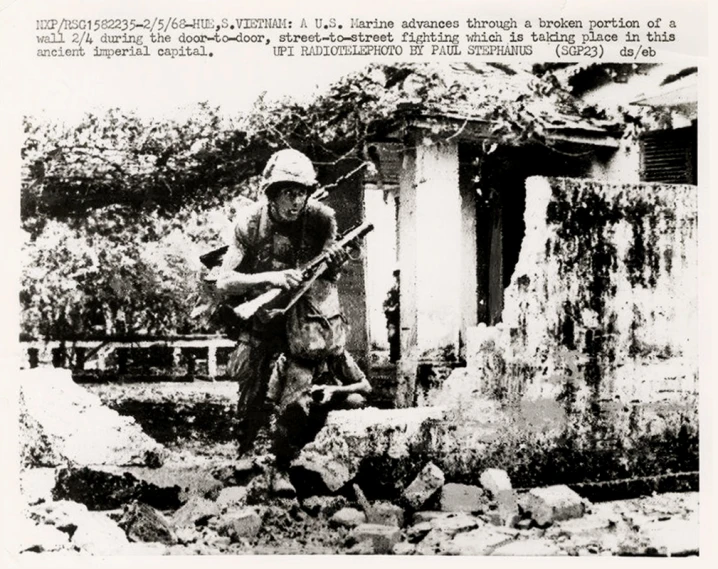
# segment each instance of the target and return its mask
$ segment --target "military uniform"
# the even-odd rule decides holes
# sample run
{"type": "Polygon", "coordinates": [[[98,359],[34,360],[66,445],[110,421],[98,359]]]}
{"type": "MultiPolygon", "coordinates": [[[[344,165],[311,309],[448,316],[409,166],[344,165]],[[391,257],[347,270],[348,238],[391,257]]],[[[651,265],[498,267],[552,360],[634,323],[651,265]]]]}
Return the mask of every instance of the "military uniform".
{"type": "MultiPolygon", "coordinates": [[[[254,317],[239,334],[237,346],[230,359],[228,373],[239,381],[238,423],[240,431],[240,449],[244,451],[250,448],[259,429],[265,425],[271,412],[276,410],[279,414],[278,449],[299,448],[314,436],[311,425],[316,416],[307,409],[304,416],[297,419],[294,429],[285,427],[294,421],[286,418],[298,415],[297,401],[301,408],[315,380],[342,383],[355,383],[364,379],[364,374],[344,348],[346,325],[339,300],[335,272],[327,271],[299,300],[289,312],[289,327],[286,318],[276,318],[266,323],[254,317]],[[284,354],[280,365],[276,365],[279,354],[284,354]]],[[[257,273],[295,268],[311,260],[333,244],[336,238],[336,224],[333,211],[324,205],[309,201],[298,221],[283,223],[273,220],[267,203],[257,203],[245,210],[235,226],[234,237],[224,260],[223,269],[233,268],[242,273],[257,273]]],[[[261,288],[253,292],[253,297],[264,292],[261,288]]]]}
{"type": "MultiPolygon", "coordinates": [[[[222,270],[236,270],[242,273],[257,273],[295,268],[317,256],[326,248],[332,245],[336,236],[336,223],[332,210],[321,204],[309,202],[299,219],[290,223],[281,223],[272,219],[268,202],[259,202],[245,208],[235,226],[233,239],[223,261],[222,270]]],[[[259,428],[267,421],[267,411],[265,401],[267,382],[276,358],[287,349],[286,332],[286,322],[284,318],[276,318],[266,324],[255,317],[239,333],[236,348],[230,357],[228,374],[239,381],[238,419],[240,447],[243,451],[249,448],[259,428]]],[[[260,288],[251,292],[253,297],[264,291],[260,288]]]]}

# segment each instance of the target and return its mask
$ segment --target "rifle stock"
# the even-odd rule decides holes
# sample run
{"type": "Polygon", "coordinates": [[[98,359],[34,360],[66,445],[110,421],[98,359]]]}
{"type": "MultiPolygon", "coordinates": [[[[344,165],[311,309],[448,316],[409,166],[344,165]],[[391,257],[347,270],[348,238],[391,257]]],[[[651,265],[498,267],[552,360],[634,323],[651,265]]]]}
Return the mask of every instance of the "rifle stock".
{"type": "MultiPolygon", "coordinates": [[[[270,319],[277,315],[285,313],[304,295],[314,282],[318,278],[328,269],[328,254],[326,250],[300,268],[303,275],[303,282],[291,291],[275,288],[268,290],[257,297],[234,306],[228,301],[210,303],[215,307],[214,311],[221,309],[226,317],[225,325],[231,328],[237,325],[242,321],[246,321],[258,314],[262,320],[270,319]],[[284,294],[287,298],[286,302],[281,302],[284,306],[280,308],[268,308],[271,304],[277,305],[279,300],[284,294]]],[[[372,231],[375,227],[370,223],[363,223],[346,232],[337,242],[340,247],[346,248],[372,231]]],[[[213,250],[201,256],[200,260],[204,266],[210,269],[221,265],[223,257],[228,249],[227,245],[213,250]]],[[[201,311],[206,311],[203,305],[201,311]]]]}
{"type": "MultiPolygon", "coordinates": [[[[304,278],[302,283],[291,292],[291,296],[283,308],[274,309],[270,312],[272,316],[285,313],[292,306],[305,294],[315,280],[321,276],[328,268],[328,253],[324,252],[307,263],[301,268],[304,278]]],[[[279,289],[272,289],[249,301],[243,303],[234,308],[235,315],[243,320],[248,320],[269,304],[276,300],[284,291],[279,289]]],[[[336,244],[344,249],[366,235],[374,229],[373,223],[364,223],[347,232],[336,244]]]]}
{"type": "Polygon", "coordinates": [[[243,303],[235,307],[233,310],[236,316],[242,320],[248,320],[258,312],[262,308],[276,299],[284,292],[282,289],[270,289],[270,290],[249,301],[243,303]]]}

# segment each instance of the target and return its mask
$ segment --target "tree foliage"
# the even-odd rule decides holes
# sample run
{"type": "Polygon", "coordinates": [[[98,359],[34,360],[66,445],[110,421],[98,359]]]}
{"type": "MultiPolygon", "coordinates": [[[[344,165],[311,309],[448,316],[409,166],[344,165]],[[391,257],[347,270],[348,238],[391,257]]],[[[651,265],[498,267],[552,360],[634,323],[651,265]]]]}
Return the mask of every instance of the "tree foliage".
{"type": "MultiPolygon", "coordinates": [[[[292,147],[308,152],[317,165],[321,179],[331,181],[332,166],[346,159],[359,157],[368,165],[364,144],[390,130],[401,129],[409,117],[451,112],[492,122],[494,143],[519,144],[544,137],[544,127],[558,115],[606,119],[597,109],[581,106],[552,77],[519,76],[502,66],[440,66],[425,64],[372,65],[343,79],[307,103],[259,97],[251,111],[231,118],[205,102],[185,121],[143,118],[117,108],[102,115],[87,114],[79,124],[67,126],[26,118],[21,201],[22,226],[26,233],[21,301],[23,333],[33,337],[60,338],[98,334],[169,334],[201,331],[189,317],[196,288],[197,256],[220,241],[239,199],[257,199],[257,177],[270,154],[279,148],[292,147]]],[[[451,136],[438,122],[430,134],[437,140],[451,136]]]]}

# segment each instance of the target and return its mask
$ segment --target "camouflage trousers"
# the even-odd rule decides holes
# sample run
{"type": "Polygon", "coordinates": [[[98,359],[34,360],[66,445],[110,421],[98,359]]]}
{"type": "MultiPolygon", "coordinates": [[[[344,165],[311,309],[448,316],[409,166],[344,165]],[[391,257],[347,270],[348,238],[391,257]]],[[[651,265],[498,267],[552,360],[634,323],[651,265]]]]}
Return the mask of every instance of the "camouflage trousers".
{"type": "Polygon", "coordinates": [[[236,428],[240,454],[244,454],[251,449],[254,441],[260,429],[268,424],[271,410],[266,403],[267,386],[275,364],[283,348],[282,342],[271,338],[264,338],[249,334],[241,336],[235,349],[230,358],[228,369],[229,376],[238,381],[238,396],[236,428]]]}

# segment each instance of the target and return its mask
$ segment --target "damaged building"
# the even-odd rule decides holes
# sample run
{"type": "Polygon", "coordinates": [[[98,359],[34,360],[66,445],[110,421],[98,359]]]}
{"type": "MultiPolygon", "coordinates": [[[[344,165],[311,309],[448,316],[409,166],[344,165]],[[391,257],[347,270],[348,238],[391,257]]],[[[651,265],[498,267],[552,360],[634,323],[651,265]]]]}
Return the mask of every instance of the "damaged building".
{"type": "Polygon", "coordinates": [[[695,74],[685,72],[655,95],[634,93],[667,70],[614,70],[612,80],[600,81],[603,70],[586,65],[571,78],[578,85],[593,77],[592,89],[581,85],[581,98],[549,96],[521,107],[541,136],[501,137],[506,114],[495,109],[514,104],[530,78],[511,69],[486,67],[481,70],[452,67],[452,73],[463,73],[462,83],[475,81],[493,95],[484,107],[456,104],[437,106],[419,104],[402,109],[371,148],[376,168],[364,181],[365,217],[378,220],[378,231],[368,239],[366,260],[367,304],[370,345],[388,350],[382,302],[396,268],[400,275],[400,356],[396,366],[378,363],[376,372],[389,382],[396,378],[395,404],[402,407],[428,402],[452,368],[468,365],[475,377],[485,376],[493,358],[493,377],[482,388],[485,392],[520,394],[547,375],[575,381],[578,372],[609,398],[621,387],[630,399],[641,373],[656,374],[677,378],[678,389],[695,392],[697,376],[695,342],[696,310],[696,133],[695,74]],[[586,110],[592,103],[619,96],[628,104],[660,106],[671,118],[670,125],[638,135],[610,118],[586,110]],[[572,378],[558,372],[568,366],[572,378]]]}

